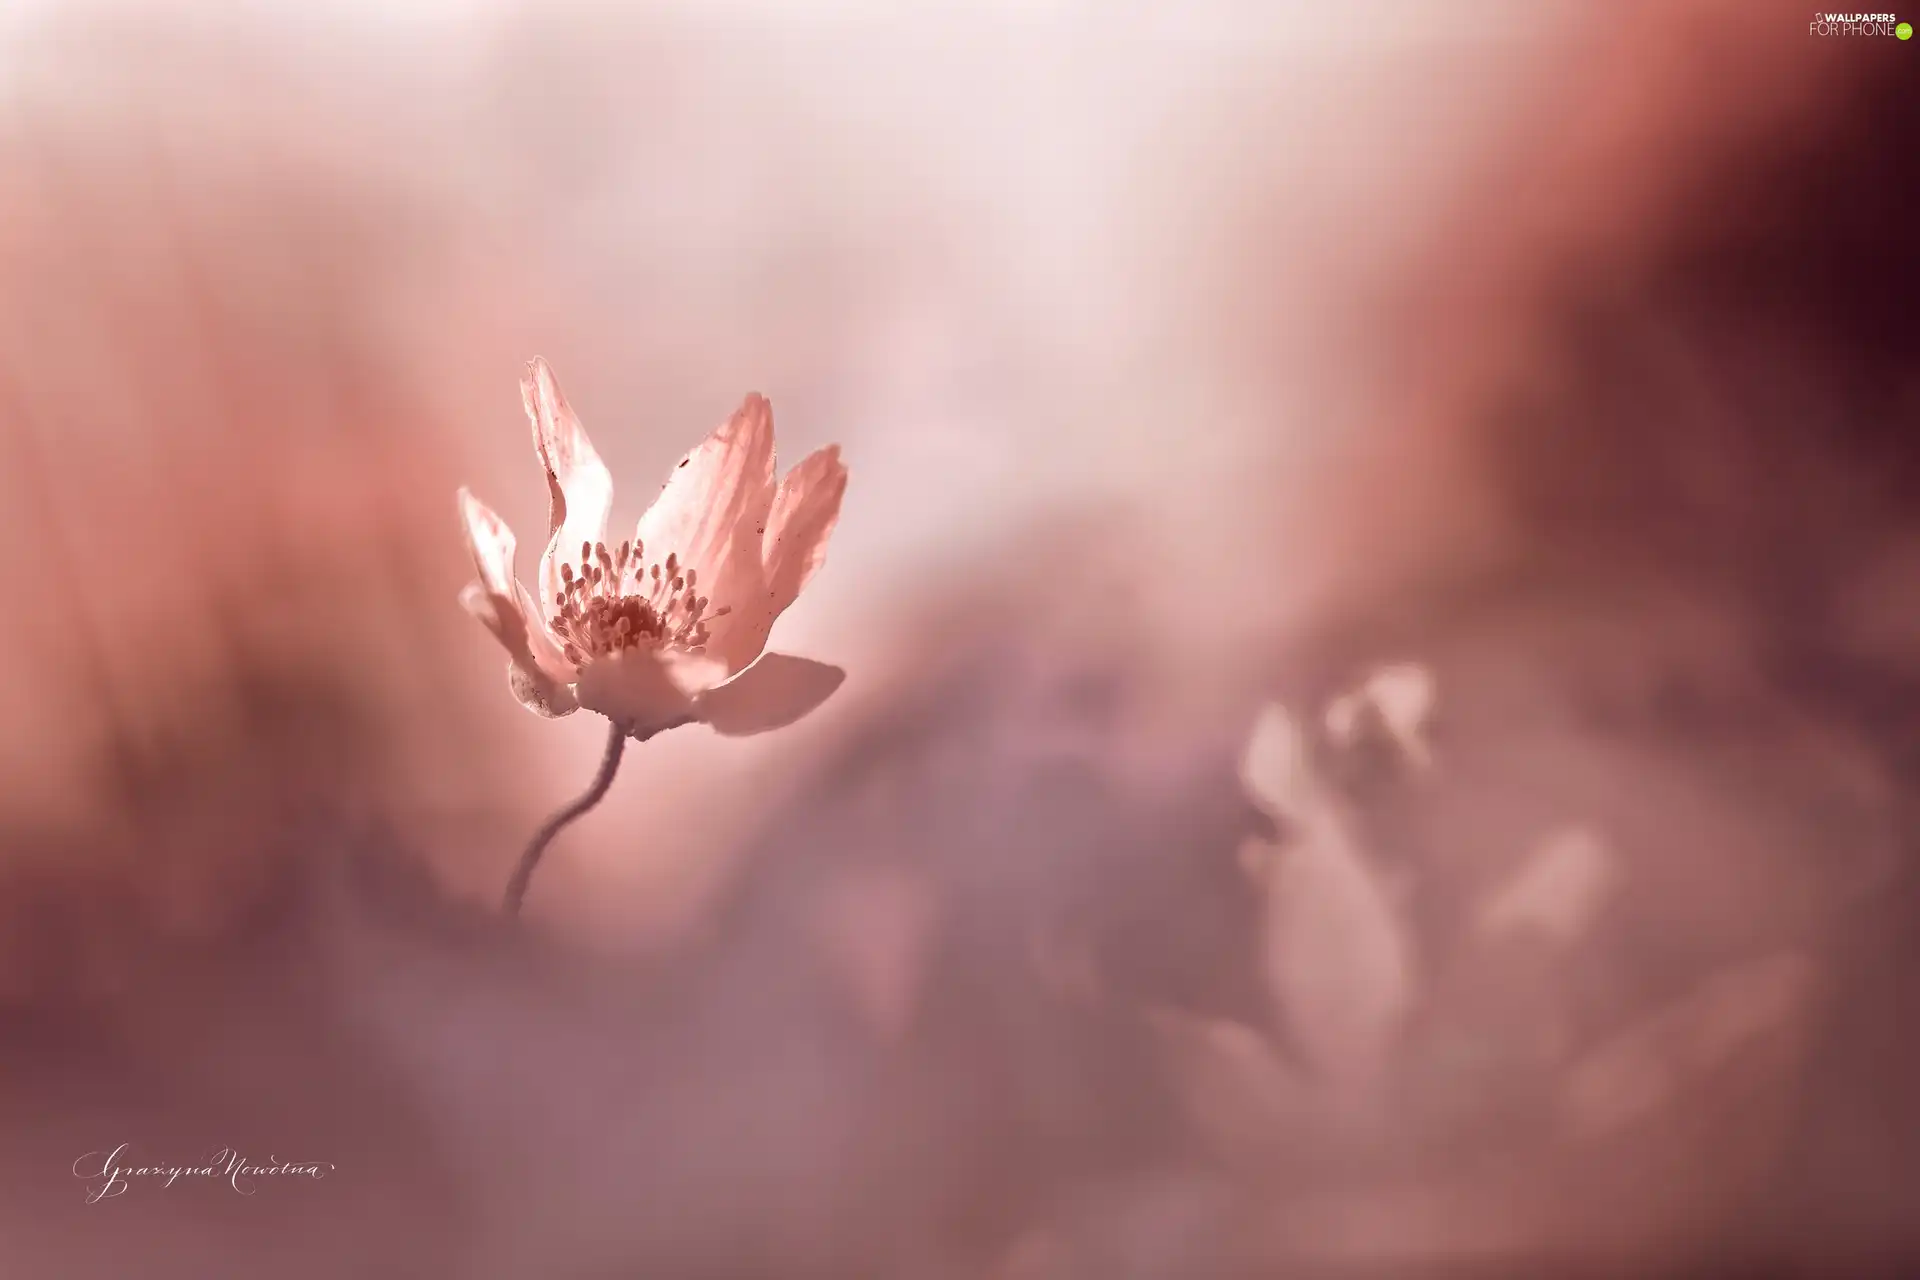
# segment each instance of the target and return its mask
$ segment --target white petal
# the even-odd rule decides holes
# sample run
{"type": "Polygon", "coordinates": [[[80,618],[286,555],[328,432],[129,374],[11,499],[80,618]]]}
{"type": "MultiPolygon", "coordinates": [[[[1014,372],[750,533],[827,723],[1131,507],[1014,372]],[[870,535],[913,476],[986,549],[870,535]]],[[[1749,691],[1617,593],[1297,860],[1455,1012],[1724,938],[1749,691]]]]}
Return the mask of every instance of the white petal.
{"type": "Polygon", "coordinates": [[[1318,788],[1309,764],[1301,731],[1284,707],[1273,703],[1262,709],[1241,760],[1241,778],[1251,801],[1270,817],[1280,820],[1296,820],[1317,804],[1318,788]]]}
{"type": "Polygon", "coordinates": [[[522,383],[523,402],[530,421],[535,447],[546,473],[550,496],[550,535],[540,565],[537,584],[544,612],[562,590],[560,564],[578,562],[582,545],[603,543],[613,492],[611,476],[561,392],[548,364],[538,357],[528,364],[522,383]]]}
{"type": "Polygon", "coordinates": [[[1521,866],[1484,900],[1478,915],[1478,928],[1487,937],[1532,933],[1562,945],[1571,944],[1583,934],[1613,888],[1615,862],[1603,838],[1594,831],[1578,826],[1556,830],[1536,847],[1521,866]]]}
{"type": "Polygon", "coordinates": [[[566,659],[560,643],[543,617],[552,611],[541,610],[524,585],[516,582],[517,598],[522,615],[526,622],[531,651],[538,666],[555,680],[569,683],[577,677],[577,668],[566,659]]]}
{"type": "Polygon", "coordinates": [[[572,689],[567,685],[543,681],[530,674],[516,662],[510,661],[507,670],[510,689],[523,706],[544,718],[561,718],[578,710],[579,705],[572,689]]]}
{"type": "Polygon", "coordinates": [[[757,591],[724,597],[734,612],[713,626],[709,649],[725,654],[732,669],[739,670],[764,648],[776,618],[794,602],[813,574],[825,563],[827,545],[839,517],[848,477],[837,446],[828,446],[813,453],[781,479],[770,506],[762,542],[762,587],[757,591]]]}
{"type": "Polygon", "coordinates": [[[508,525],[463,486],[457,494],[469,547],[482,586],[490,595],[513,596],[516,539],[508,525]]]}
{"type": "MultiPolygon", "coordinates": [[[[571,682],[575,673],[544,623],[545,612],[536,607],[525,587],[518,582],[515,569],[516,541],[512,531],[500,517],[463,487],[457,493],[469,546],[480,580],[480,591],[504,602],[497,610],[498,624],[468,605],[469,610],[499,635],[498,626],[506,624],[509,614],[517,615],[522,623],[520,628],[534,665],[553,682],[571,682]]],[[[519,646],[503,639],[511,653],[519,646]]]]}
{"type": "Polygon", "coordinates": [[[846,672],[841,668],[794,656],[767,653],[740,674],[708,691],[695,701],[699,717],[724,736],[746,736],[789,725],[817,708],[844,682],[846,672]]]}
{"type": "Polygon", "coordinates": [[[794,601],[813,574],[824,564],[827,544],[837,524],[849,476],[836,444],[817,450],[781,479],[768,516],[763,545],[763,559],[766,581],[782,610],[794,601]]]}
{"type": "Polygon", "coordinates": [[[1387,891],[1342,824],[1323,811],[1296,840],[1280,851],[1270,871],[1262,951],[1267,981],[1281,1013],[1314,1063],[1341,1082],[1363,1088],[1379,1082],[1399,1027],[1413,1000],[1413,959],[1405,931],[1387,891]]]}
{"type": "Polygon", "coordinates": [[[689,698],[696,698],[726,681],[730,675],[723,661],[712,656],[673,650],[658,653],[657,658],[673,685],[689,698]]]}
{"type": "Polygon", "coordinates": [[[1352,747],[1372,725],[1378,725],[1417,768],[1428,768],[1433,763],[1425,735],[1436,704],[1436,687],[1432,672],[1421,664],[1407,663],[1377,669],[1356,689],[1334,701],[1326,710],[1325,721],[1329,734],[1343,746],[1352,747]]]}
{"type": "MultiPolygon", "coordinates": [[[[755,599],[762,593],[760,560],[762,540],[773,495],[774,443],[771,407],[763,397],[751,394],[731,419],[679,463],[656,500],[639,521],[637,532],[647,564],[663,564],[670,553],[677,556],[679,564],[698,573],[698,593],[710,598],[716,608],[755,599]]],[[[738,659],[709,643],[709,651],[727,658],[730,672],[740,670],[753,655],[738,659]]],[[[731,614],[709,624],[715,634],[734,628],[731,614]]]]}
{"type": "Polygon", "coordinates": [[[652,652],[644,650],[627,650],[617,655],[593,659],[582,668],[576,689],[580,705],[627,727],[632,736],[643,739],[665,729],[694,719],[693,701],[675,684],[667,669],[652,652]]]}
{"type": "Polygon", "coordinates": [[[578,706],[566,681],[542,669],[529,643],[529,630],[519,604],[514,597],[492,593],[482,582],[468,584],[459,597],[462,606],[491,632],[509,654],[509,683],[517,698],[531,709],[549,717],[568,714],[578,706]]]}

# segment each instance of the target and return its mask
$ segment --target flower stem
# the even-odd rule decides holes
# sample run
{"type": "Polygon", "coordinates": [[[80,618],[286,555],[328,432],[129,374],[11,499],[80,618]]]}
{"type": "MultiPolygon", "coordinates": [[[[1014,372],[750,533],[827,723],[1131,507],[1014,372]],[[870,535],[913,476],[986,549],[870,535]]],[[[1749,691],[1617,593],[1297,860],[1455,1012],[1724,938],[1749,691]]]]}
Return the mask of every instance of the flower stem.
{"type": "Polygon", "coordinates": [[[626,727],[615,721],[611,726],[600,768],[588,790],[578,798],[554,814],[535,834],[521,857],[507,886],[503,907],[508,916],[518,916],[531,877],[547,846],[563,828],[597,805],[610,788],[621,759],[627,734],[626,727]]]}

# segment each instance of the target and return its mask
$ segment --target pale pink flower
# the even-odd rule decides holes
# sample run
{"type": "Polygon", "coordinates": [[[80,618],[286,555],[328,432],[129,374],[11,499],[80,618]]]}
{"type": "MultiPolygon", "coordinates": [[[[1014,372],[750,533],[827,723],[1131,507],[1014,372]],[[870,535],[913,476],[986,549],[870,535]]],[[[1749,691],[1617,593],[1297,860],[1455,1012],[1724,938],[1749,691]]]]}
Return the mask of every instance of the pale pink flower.
{"type": "Polygon", "coordinates": [[[630,539],[609,548],[606,529],[613,493],[612,479],[543,359],[535,359],[522,380],[523,399],[550,492],[550,535],[532,592],[515,578],[515,537],[503,520],[463,488],[458,496],[479,580],[462,591],[461,602],[509,651],[509,686],[524,705],[544,717],[564,716],[581,707],[602,713],[640,740],[681,723],[706,722],[725,735],[752,733],[790,723],[818,705],[845,677],[839,668],[782,654],[762,654],[773,624],[820,567],[842,503],[848,474],[835,445],[818,450],[777,481],[771,408],[764,396],[750,394],[732,418],[680,462],[630,539]]]}
{"type": "Polygon", "coordinates": [[[1436,685],[1431,669],[1416,663],[1403,663],[1374,670],[1359,687],[1331,702],[1323,717],[1330,737],[1342,747],[1352,748],[1369,734],[1383,732],[1416,768],[1427,769],[1434,765],[1427,736],[1436,705],[1436,685]]]}
{"type": "Polygon", "coordinates": [[[1249,799],[1288,833],[1282,844],[1250,839],[1241,849],[1242,866],[1255,877],[1265,897],[1261,960],[1269,993],[1309,1060],[1355,1097],[1366,1097],[1382,1084],[1402,1027],[1412,1012],[1418,996],[1416,962],[1405,919],[1390,886],[1369,854],[1341,796],[1313,769],[1300,723],[1277,703],[1262,710],[1241,759],[1241,774],[1249,799]]]}

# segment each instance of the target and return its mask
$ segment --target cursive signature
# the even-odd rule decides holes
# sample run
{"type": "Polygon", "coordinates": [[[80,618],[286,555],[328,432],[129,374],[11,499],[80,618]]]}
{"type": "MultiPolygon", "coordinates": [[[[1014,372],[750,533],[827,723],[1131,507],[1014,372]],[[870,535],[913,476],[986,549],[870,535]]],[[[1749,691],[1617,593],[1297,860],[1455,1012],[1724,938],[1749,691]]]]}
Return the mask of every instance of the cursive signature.
{"type": "Polygon", "coordinates": [[[237,1194],[250,1196],[256,1193],[258,1178],[291,1177],[319,1180],[336,1169],[332,1162],[282,1161],[270,1155],[264,1164],[251,1163],[234,1148],[223,1148],[202,1164],[136,1163],[129,1154],[130,1143],[122,1143],[109,1151],[92,1151],[73,1161],[72,1174],[87,1183],[86,1203],[93,1204],[125,1194],[137,1179],[153,1179],[170,1188],[182,1179],[201,1178],[226,1182],[237,1194]]]}

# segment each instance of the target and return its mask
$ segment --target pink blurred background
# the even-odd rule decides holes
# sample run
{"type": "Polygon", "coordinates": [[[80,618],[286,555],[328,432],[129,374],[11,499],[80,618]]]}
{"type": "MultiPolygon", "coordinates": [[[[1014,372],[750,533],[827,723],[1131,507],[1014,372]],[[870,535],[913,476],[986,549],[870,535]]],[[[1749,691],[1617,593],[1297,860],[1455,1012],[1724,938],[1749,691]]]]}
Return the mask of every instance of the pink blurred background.
{"type": "Polygon", "coordinates": [[[1785,5],[1351,4],[780,5],[691,6],[15,6],[0,33],[0,695],[0,1275],[1186,1277],[1322,1274],[1840,1273],[1899,1267],[1920,1245],[1920,1042],[1902,1022],[1920,971],[1914,796],[1920,761],[1920,331],[1914,324],[1920,97],[1912,43],[1809,36],[1785,5]],[[616,478],[618,525],[750,388],[772,398],[785,461],[838,440],[854,475],[827,567],[774,633],[778,647],[846,666],[847,685],[802,725],[746,742],[688,728],[632,749],[609,800],[554,844],[516,929],[494,907],[522,840],[591,776],[601,728],[528,716],[505,691],[499,649],[454,603],[469,571],[451,496],[468,483],[520,532],[526,573],[546,508],[514,382],[534,353],[549,358],[616,478]],[[75,1160],[123,1142],[157,1163],[220,1150],[333,1163],[324,1181],[151,1184],[89,1206],[75,1160]],[[1389,717],[1328,712],[1383,664],[1417,664],[1433,682],[1433,713],[1397,740],[1389,717]],[[1265,772],[1246,756],[1264,707],[1300,726],[1302,756],[1265,772]]]}

